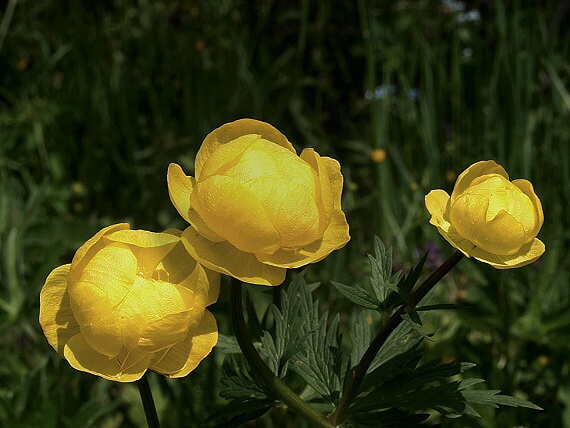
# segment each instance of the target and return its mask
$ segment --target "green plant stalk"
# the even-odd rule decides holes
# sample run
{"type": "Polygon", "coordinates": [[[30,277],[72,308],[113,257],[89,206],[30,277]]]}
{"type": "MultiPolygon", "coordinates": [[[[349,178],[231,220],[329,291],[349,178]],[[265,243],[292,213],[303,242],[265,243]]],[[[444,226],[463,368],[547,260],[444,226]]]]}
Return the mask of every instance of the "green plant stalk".
{"type": "Polygon", "coordinates": [[[436,269],[416,290],[411,293],[410,300],[410,305],[402,305],[392,314],[371,343],[353,372],[352,378],[345,390],[335,410],[330,417],[331,422],[336,426],[344,421],[345,414],[348,407],[356,395],[361,384],[369,368],[377,354],[388,338],[401,323],[403,320],[402,316],[414,308],[453,267],[464,257],[463,253],[458,250],[436,269]]]}
{"type": "Polygon", "coordinates": [[[325,416],[313,408],[303,400],[273,373],[261,358],[255,349],[247,329],[243,315],[242,298],[242,282],[234,278],[231,278],[230,289],[230,302],[231,318],[237,340],[244,356],[252,368],[263,381],[267,389],[277,398],[288,406],[291,410],[305,419],[314,427],[327,428],[333,428],[333,425],[327,420],[325,416]]]}
{"type": "Polygon", "coordinates": [[[146,372],[137,382],[138,387],[142,402],[147,422],[148,428],[160,428],[160,425],[156,409],[153,398],[151,389],[148,380],[146,372]]]}

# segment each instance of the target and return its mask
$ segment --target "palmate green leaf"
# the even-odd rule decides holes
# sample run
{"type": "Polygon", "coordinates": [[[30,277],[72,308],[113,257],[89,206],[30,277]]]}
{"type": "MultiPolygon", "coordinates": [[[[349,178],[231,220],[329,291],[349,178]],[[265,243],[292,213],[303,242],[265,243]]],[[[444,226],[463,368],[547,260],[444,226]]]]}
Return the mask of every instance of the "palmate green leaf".
{"type": "MultiPolygon", "coordinates": [[[[335,403],[340,393],[342,368],[339,326],[340,319],[338,315],[327,325],[328,312],[320,316],[318,302],[313,302],[311,294],[303,277],[299,277],[293,289],[288,290],[287,296],[293,298],[297,308],[297,316],[301,318],[304,322],[295,324],[298,331],[296,337],[306,339],[303,348],[299,342],[295,346],[295,350],[300,349],[291,360],[290,368],[300,375],[310,387],[322,397],[331,403],[335,403]]],[[[284,319],[288,318],[283,307],[284,319]]]]}
{"type": "Polygon", "coordinates": [[[351,286],[333,281],[333,286],[349,300],[359,306],[381,312],[390,311],[396,307],[404,304],[411,305],[410,294],[420,277],[425,262],[427,258],[427,252],[424,256],[412,270],[405,276],[401,270],[392,275],[392,253],[391,249],[387,249],[379,238],[375,236],[374,243],[374,255],[368,255],[371,272],[370,281],[372,293],[358,285],[351,286]]]}
{"type": "Polygon", "coordinates": [[[282,378],[286,375],[288,366],[290,359],[303,349],[306,346],[308,338],[314,331],[314,327],[307,326],[307,315],[312,304],[312,299],[309,287],[304,280],[303,274],[295,277],[291,282],[287,291],[283,290],[281,294],[281,310],[272,304],[271,311],[275,319],[275,345],[274,347],[277,359],[277,370],[273,372],[282,378]]]}
{"type": "Polygon", "coordinates": [[[263,389],[263,382],[256,378],[255,373],[250,371],[246,367],[239,364],[233,354],[228,354],[224,360],[222,367],[222,374],[221,383],[225,387],[220,394],[223,398],[230,399],[240,399],[247,398],[251,400],[255,399],[264,400],[270,399],[269,394],[263,389]]]}
{"type": "Polygon", "coordinates": [[[308,339],[307,347],[295,357],[295,364],[290,368],[297,373],[322,397],[331,403],[336,403],[340,392],[342,367],[341,360],[341,351],[340,346],[341,338],[338,332],[340,317],[337,315],[331,322],[327,329],[327,315],[326,311],[320,318],[318,314],[318,303],[315,302],[309,316],[310,325],[316,326],[315,331],[308,339]]]}
{"type": "Polygon", "coordinates": [[[502,395],[496,390],[473,390],[467,389],[484,381],[479,379],[451,380],[474,366],[474,364],[454,362],[444,363],[435,360],[416,366],[421,357],[421,349],[411,347],[407,352],[392,358],[381,365],[374,371],[368,374],[363,383],[360,396],[350,409],[350,419],[358,423],[375,423],[374,415],[385,410],[397,408],[416,414],[430,409],[450,417],[468,416],[480,417],[472,405],[476,404],[497,407],[501,405],[515,407],[523,407],[540,410],[540,408],[532,403],[518,398],[502,395]]]}
{"type": "Polygon", "coordinates": [[[371,274],[370,279],[373,290],[378,300],[383,301],[385,300],[391,290],[396,291],[397,280],[392,274],[393,263],[392,262],[392,248],[386,248],[382,241],[375,235],[373,245],[374,255],[368,255],[368,259],[371,267],[371,274]]]}

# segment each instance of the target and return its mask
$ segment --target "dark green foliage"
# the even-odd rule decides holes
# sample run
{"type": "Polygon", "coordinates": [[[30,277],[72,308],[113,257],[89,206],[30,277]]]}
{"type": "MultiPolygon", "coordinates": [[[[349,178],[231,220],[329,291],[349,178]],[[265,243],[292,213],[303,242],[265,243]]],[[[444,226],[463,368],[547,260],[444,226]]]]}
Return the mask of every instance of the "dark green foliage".
{"type": "MultiPolygon", "coordinates": [[[[481,381],[477,379],[460,380],[465,371],[475,366],[474,364],[433,360],[422,363],[422,338],[427,336],[416,327],[422,323],[416,312],[414,317],[406,316],[406,321],[397,328],[378,353],[362,383],[347,415],[347,422],[356,426],[405,426],[425,420],[430,410],[449,417],[467,416],[480,417],[472,405],[524,407],[540,410],[537,406],[523,399],[500,395],[499,391],[473,390],[467,389],[481,381]]],[[[286,376],[288,367],[298,375],[306,386],[302,396],[327,414],[333,410],[351,377],[351,372],[368,347],[374,331],[363,311],[355,320],[350,336],[352,347],[348,356],[342,349],[338,315],[330,319],[327,310],[320,315],[318,301],[314,301],[302,274],[295,277],[281,295],[281,309],[274,305],[270,309],[275,321],[274,336],[267,330],[263,332],[259,351],[273,373],[290,384],[292,378],[286,376]]],[[[232,402],[219,414],[238,417],[243,421],[254,419],[276,404],[263,389],[261,380],[247,368],[238,365],[233,354],[228,354],[225,359],[222,383],[226,388],[221,394],[232,402]],[[237,409],[244,404],[242,413],[237,409]]],[[[373,272],[386,272],[392,265],[392,257],[388,252],[384,258],[369,257],[373,272]]],[[[418,280],[417,267],[405,277],[391,293],[409,293],[412,287],[407,282],[418,280]]],[[[377,238],[377,248],[384,248],[377,238]]],[[[418,264],[423,266],[424,259],[418,264]]]]}

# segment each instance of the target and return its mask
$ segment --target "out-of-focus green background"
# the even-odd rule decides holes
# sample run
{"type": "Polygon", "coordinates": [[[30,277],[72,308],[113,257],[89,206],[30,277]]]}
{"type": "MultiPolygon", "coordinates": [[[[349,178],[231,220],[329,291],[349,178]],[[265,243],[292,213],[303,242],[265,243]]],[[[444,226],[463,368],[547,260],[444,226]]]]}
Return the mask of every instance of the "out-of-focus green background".
{"type": "MultiPolygon", "coordinates": [[[[457,175],[475,160],[493,159],[505,166],[511,177],[531,179],[543,204],[546,221],[540,235],[548,250],[538,262],[523,268],[501,272],[467,259],[434,291],[434,300],[462,304],[463,310],[430,315],[426,321],[435,334],[428,353],[478,364],[468,373],[487,380],[486,387],[530,400],[546,409],[542,412],[520,409],[479,409],[482,419],[442,420],[448,427],[570,427],[570,284],[569,275],[570,205],[570,6],[568,1],[466,1],[294,0],[86,1],[11,0],[1,3],[0,56],[0,427],[122,427],[145,426],[136,386],[108,382],[71,369],[48,345],[37,322],[39,291],[50,269],[70,261],[76,248],[103,226],[121,221],[153,231],[185,226],[168,199],[165,170],[170,162],[180,163],[191,175],[195,153],[206,134],[223,123],[247,116],[273,123],[300,149],[309,146],[340,161],[345,180],[343,203],[351,228],[351,243],[308,271],[309,278],[323,282],[318,291],[324,307],[347,314],[354,310],[327,282],[366,283],[368,272],[366,257],[376,234],[393,247],[398,265],[408,269],[428,247],[431,251],[426,273],[453,250],[428,223],[423,197],[431,188],[451,189],[457,175]]],[[[198,426],[225,403],[218,397],[221,356],[216,352],[185,379],[174,381],[150,376],[163,426],[198,426]]],[[[292,416],[277,410],[255,426],[299,426],[292,416]]],[[[213,308],[223,334],[229,334],[227,292],[213,308]]]]}

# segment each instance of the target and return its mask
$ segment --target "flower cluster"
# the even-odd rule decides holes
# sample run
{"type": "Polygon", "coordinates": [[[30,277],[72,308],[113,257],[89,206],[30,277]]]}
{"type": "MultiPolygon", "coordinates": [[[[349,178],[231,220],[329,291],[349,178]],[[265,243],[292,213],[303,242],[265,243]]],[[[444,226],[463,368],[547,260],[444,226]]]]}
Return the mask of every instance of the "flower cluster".
{"type": "Polygon", "coordinates": [[[128,224],[111,225],[99,232],[78,249],[71,263],[55,268],[47,278],[40,295],[40,323],[51,346],[76,369],[121,382],[137,381],[147,369],[173,378],[186,376],[210,353],[217,341],[217,323],[206,307],[217,300],[221,272],[253,284],[278,285],[284,280],[286,269],[317,262],[349,241],[348,225],[341,207],[342,178],[339,162],[320,156],[312,149],[305,149],[299,157],[288,139],[271,125],[250,119],[243,119],[220,127],[207,136],[196,158],[195,178],[186,176],[178,165],[172,163],[168,170],[168,189],[175,207],[191,225],[183,232],[174,229],[159,233],[130,229],[128,224]]]}
{"type": "MultiPolygon", "coordinates": [[[[218,300],[221,272],[252,284],[279,285],[284,281],[286,270],[320,261],[350,241],[348,224],[341,206],[343,178],[337,161],[305,148],[299,155],[285,136],[269,124],[249,119],[243,119],[221,126],[206,137],[196,157],[194,176],[188,176],[178,164],[170,164],[167,176],[170,199],[180,214],[190,225],[183,231],[172,229],[159,233],[130,229],[128,224],[111,225],[101,230],[78,249],[71,263],[55,268],[47,278],[40,295],[40,323],[50,345],[76,369],[116,381],[129,382],[137,380],[148,370],[172,377],[186,376],[212,351],[218,336],[216,321],[207,308],[218,300]]],[[[536,237],[544,221],[541,203],[527,180],[510,180],[504,169],[491,160],[474,164],[460,175],[451,196],[441,189],[430,192],[425,199],[432,223],[449,243],[465,254],[502,269],[522,266],[536,260],[544,251],[544,244],[536,237]]]]}

